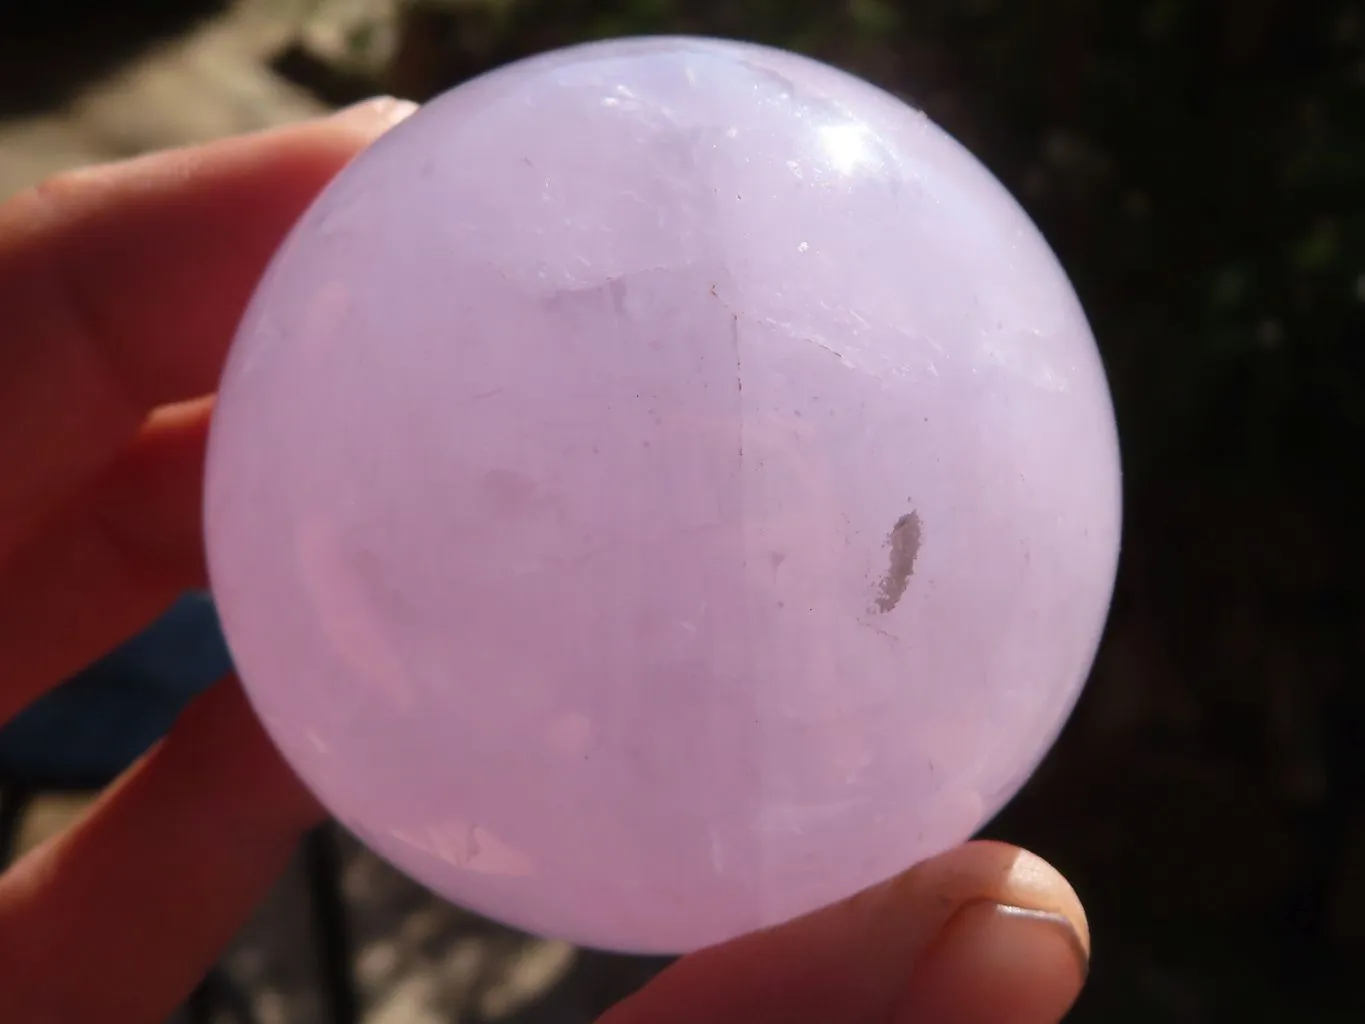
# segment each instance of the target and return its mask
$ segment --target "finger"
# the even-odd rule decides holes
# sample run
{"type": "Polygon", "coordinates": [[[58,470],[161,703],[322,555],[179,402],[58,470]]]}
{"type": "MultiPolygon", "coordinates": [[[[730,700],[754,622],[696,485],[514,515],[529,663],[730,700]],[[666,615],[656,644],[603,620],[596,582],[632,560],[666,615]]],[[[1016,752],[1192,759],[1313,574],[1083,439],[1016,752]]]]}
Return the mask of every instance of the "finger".
{"type": "Polygon", "coordinates": [[[238,317],[272,251],[315,194],[349,159],[390,125],[399,109],[371,105],[338,117],[59,176],[0,205],[0,307],[5,310],[5,344],[0,347],[0,462],[6,477],[0,492],[0,561],[18,545],[23,530],[95,476],[133,439],[151,408],[212,392],[238,317]]]}
{"type": "Polygon", "coordinates": [[[1089,932],[1080,902],[1062,876],[1035,855],[998,843],[976,841],[929,860],[890,882],[784,926],[754,934],[682,959],[640,992],[608,1013],[599,1024],[681,1024],[704,1020],[712,1024],[863,1024],[1055,1024],[1068,1011],[1083,984],[1089,957],[1089,932]]]}
{"type": "Polygon", "coordinates": [[[202,474],[211,400],[202,400],[160,410],[151,418],[130,450],[72,506],[50,519],[13,558],[5,570],[0,595],[0,648],[4,661],[4,685],[0,689],[0,721],[8,718],[58,680],[68,678],[153,620],[183,591],[204,586],[206,576],[202,540],[202,474]]]}
{"type": "Polygon", "coordinates": [[[234,683],[217,687],[187,711],[171,736],[123,779],[70,831],[33,851],[0,881],[0,1021],[100,1021],[109,1024],[137,1024],[168,1019],[241,926],[288,861],[302,833],[320,818],[320,811],[275,754],[234,683]]]}
{"type": "Polygon", "coordinates": [[[191,403],[147,421],[147,408],[179,393],[196,394],[211,390],[238,315],[270,253],[311,198],[346,161],[393,122],[395,110],[373,103],[324,121],[79,173],[16,200],[0,211],[0,302],[11,297],[13,342],[0,349],[0,463],[6,474],[0,493],[0,649],[6,665],[0,697],[0,721],[153,620],[179,592],[202,581],[200,490],[208,405],[191,403]],[[186,279],[187,268],[204,278],[186,279]]]}

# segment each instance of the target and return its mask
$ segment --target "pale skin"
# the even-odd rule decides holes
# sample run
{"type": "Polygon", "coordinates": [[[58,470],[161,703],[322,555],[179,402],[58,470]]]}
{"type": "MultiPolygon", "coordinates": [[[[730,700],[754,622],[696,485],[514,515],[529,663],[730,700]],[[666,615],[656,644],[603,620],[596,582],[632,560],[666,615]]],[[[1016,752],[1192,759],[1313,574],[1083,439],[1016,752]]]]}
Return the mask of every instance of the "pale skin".
{"type": "MultiPolygon", "coordinates": [[[[205,585],[199,489],[212,393],[237,319],[272,249],[325,182],[405,111],[379,100],[327,119],[64,175],[0,205],[0,674],[0,721],[150,622],[183,590],[205,585]]],[[[171,1015],[233,935],[322,812],[276,756],[231,679],[194,704],[163,743],[109,790],[76,827],[35,850],[0,878],[0,1020],[44,1024],[155,1024],[171,1015]]],[[[687,957],[607,1014],[600,1024],[938,1024],[1044,1024],[1061,1020],[1083,985],[1090,940],[1082,905],[1064,877],[1038,858],[1011,846],[982,841],[951,850],[874,889],[798,921],[687,957]]]]}

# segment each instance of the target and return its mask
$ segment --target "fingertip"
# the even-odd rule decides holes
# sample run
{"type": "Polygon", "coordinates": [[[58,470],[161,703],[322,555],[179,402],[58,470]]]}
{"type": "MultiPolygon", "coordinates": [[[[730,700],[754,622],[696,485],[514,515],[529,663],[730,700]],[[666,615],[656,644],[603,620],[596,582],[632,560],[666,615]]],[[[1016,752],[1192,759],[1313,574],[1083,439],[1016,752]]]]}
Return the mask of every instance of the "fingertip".
{"type": "Polygon", "coordinates": [[[381,134],[405,120],[419,109],[419,105],[409,100],[386,96],[378,96],[339,110],[333,116],[332,121],[368,134],[381,134]]]}
{"type": "Polygon", "coordinates": [[[931,900],[940,922],[915,959],[903,995],[891,1017],[893,1024],[1056,1024],[1076,1001],[1088,973],[1091,937],[1083,907],[1073,887],[1057,869],[1034,853],[994,841],[975,841],[928,860],[890,883],[883,898],[910,916],[931,900]]]}
{"type": "Polygon", "coordinates": [[[686,957],[604,1019],[612,1024],[666,1024],[703,1019],[715,1024],[753,1024],[774,1019],[801,1024],[824,1024],[832,1020],[888,1020],[898,1024],[1043,1024],[1060,1019],[1080,991],[1089,957],[1089,933],[1079,899],[1060,873],[1040,857],[1000,842],[977,841],[954,848],[844,901],[788,923],[686,957]]]}
{"type": "Polygon", "coordinates": [[[1006,843],[992,840],[973,840],[923,862],[885,884],[889,900],[918,901],[926,893],[933,893],[947,911],[941,916],[944,921],[958,907],[973,901],[986,901],[1057,914],[1067,921],[1086,955],[1090,953],[1090,933],[1083,905],[1077,893],[1062,873],[1037,854],[1006,843]]]}
{"type": "Polygon", "coordinates": [[[1087,977],[1088,957],[1070,920],[1059,914],[980,900],[960,907],[916,964],[903,999],[890,1017],[893,1024],[1058,1024],[1072,1007],[1087,977]]]}

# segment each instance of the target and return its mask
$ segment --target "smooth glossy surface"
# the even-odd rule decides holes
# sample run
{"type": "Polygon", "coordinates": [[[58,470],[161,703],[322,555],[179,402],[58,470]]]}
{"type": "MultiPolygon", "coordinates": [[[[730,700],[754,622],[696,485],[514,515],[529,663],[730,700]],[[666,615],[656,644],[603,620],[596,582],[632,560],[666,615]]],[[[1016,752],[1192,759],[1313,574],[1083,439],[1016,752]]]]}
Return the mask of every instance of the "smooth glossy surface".
{"type": "Polygon", "coordinates": [[[858,80],[791,54],[712,41],[664,39],[600,44],[515,65],[442,96],[359,158],[306,215],[262,283],[226,369],[212,440],[206,500],[212,576],[226,631],[254,703],[282,751],[338,818],[384,856],[453,900],[517,926],[607,948],[675,952],[720,940],[835,900],[968,836],[1016,791],[1057,734],[1085,679],[1110,600],[1120,522],[1117,446],[1105,378],[1081,309],[1054,256],[1017,205],[978,163],[923,116],[858,80]]]}

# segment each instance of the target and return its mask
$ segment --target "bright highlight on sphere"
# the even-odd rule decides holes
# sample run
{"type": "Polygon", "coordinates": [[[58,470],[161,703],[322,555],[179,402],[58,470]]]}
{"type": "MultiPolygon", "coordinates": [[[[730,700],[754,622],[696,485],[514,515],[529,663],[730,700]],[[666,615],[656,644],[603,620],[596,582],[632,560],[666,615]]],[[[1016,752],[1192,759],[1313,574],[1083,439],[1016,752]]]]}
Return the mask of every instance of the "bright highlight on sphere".
{"type": "Polygon", "coordinates": [[[1081,307],[1054,255],[1021,209],[974,158],[920,113],[858,79],[794,54],[727,42],[667,37],[582,46],[512,65],[446,93],[371,147],[329,186],[281,248],[243,322],[222,381],[207,471],[207,526],[212,580],[228,638],[253,704],[282,753],[335,816],[382,856],[453,901],[518,927],[608,949],[672,953],[712,943],[837,900],[968,837],[1015,793],[1056,737],[1083,685],[1107,614],[1120,536],[1119,459],[1107,382],[1081,307]]]}

